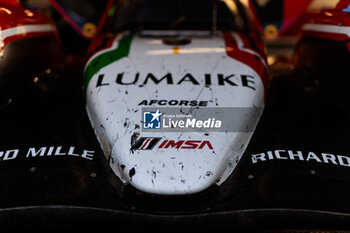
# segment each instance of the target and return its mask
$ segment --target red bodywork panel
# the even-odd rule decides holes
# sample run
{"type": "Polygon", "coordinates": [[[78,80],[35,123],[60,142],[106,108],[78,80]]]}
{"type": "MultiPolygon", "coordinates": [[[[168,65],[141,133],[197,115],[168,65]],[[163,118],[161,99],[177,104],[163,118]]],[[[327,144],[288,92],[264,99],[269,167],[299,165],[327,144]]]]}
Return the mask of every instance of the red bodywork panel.
{"type": "Polygon", "coordinates": [[[14,4],[18,1],[1,1],[7,3],[0,3],[0,28],[1,36],[0,53],[5,46],[9,43],[13,41],[43,36],[55,36],[58,40],[58,36],[54,22],[41,12],[29,10],[24,8],[19,4],[14,4]]]}
{"type": "Polygon", "coordinates": [[[321,12],[311,19],[303,26],[302,31],[302,36],[314,37],[332,40],[339,41],[344,41],[350,52],[350,46],[348,41],[350,38],[350,0],[341,0],[334,9],[326,10],[321,12]]]}

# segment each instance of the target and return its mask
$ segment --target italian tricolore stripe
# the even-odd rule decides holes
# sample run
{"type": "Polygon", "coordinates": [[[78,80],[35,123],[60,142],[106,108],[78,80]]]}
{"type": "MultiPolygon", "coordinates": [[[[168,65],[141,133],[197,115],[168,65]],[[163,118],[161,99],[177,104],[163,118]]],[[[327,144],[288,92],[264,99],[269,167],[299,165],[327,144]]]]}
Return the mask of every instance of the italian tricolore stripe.
{"type": "Polygon", "coordinates": [[[84,79],[84,94],[86,90],[89,83],[91,79],[99,70],[108,65],[124,57],[127,57],[129,53],[131,44],[132,38],[134,34],[133,33],[129,33],[129,34],[124,35],[120,40],[116,47],[112,49],[105,52],[106,51],[102,51],[96,56],[92,57],[85,70],[84,79]]]}

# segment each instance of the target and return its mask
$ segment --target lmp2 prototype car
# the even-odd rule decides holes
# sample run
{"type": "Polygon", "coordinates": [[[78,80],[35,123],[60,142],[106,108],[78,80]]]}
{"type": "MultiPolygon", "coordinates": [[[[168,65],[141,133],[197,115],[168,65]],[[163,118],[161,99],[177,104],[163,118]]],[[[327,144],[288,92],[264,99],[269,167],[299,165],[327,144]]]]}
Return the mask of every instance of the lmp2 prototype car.
{"type": "Polygon", "coordinates": [[[181,230],[213,231],[218,230],[349,229],[350,210],[349,165],[349,117],[347,91],[348,34],[347,17],[348,1],[341,1],[335,9],[324,12],[303,27],[302,38],[296,48],[294,67],[289,74],[271,79],[266,61],[266,51],[262,40],[254,28],[248,8],[236,0],[210,1],[189,1],[131,0],[116,2],[106,9],[105,26],[91,43],[83,72],[72,71],[63,66],[60,41],[54,24],[41,14],[24,8],[15,1],[8,1],[0,7],[2,46],[0,65],[1,94],[0,195],[0,223],[4,226],[103,226],[127,229],[176,231],[181,230]]]}
{"type": "MultiPolygon", "coordinates": [[[[267,83],[267,67],[262,43],[257,37],[249,37],[249,22],[239,15],[224,2],[219,2],[212,8],[212,1],[191,1],[182,6],[177,2],[152,1],[148,2],[137,1],[129,3],[121,2],[116,11],[112,30],[119,33],[108,36],[102,35],[92,44],[90,57],[87,62],[84,79],[87,111],[101,146],[113,170],[120,179],[141,191],[155,194],[176,195],[197,193],[206,189],[215,183],[222,184],[232,172],[246,147],[259,118],[259,111],[264,105],[267,83]],[[235,114],[234,119],[222,119],[228,114],[235,114]],[[200,11],[195,11],[199,4],[203,5],[200,11]],[[252,44],[261,46],[254,49],[252,44]]],[[[241,6],[234,5],[237,13],[241,6]]]]}

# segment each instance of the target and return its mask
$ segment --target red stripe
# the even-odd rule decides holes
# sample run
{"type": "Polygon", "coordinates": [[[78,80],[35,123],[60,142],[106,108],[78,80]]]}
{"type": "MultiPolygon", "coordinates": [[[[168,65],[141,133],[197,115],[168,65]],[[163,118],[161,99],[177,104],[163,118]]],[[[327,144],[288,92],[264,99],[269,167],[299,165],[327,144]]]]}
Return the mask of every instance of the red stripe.
{"type": "Polygon", "coordinates": [[[89,60],[92,56],[101,51],[112,47],[114,41],[118,35],[115,35],[101,34],[97,36],[91,41],[91,42],[87,51],[87,60],[89,60]],[[105,45],[102,45],[106,38],[108,38],[108,39],[105,45]]]}
{"type": "MultiPolygon", "coordinates": [[[[251,45],[249,40],[248,37],[243,34],[243,33],[238,32],[236,33],[240,36],[244,46],[244,48],[248,48],[249,49],[254,50],[251,45]]],[[[231,36],[233,35],[229,33],[231,36]]]]}
{"type": "Polygon", "coordinates": [[[96,34],[102,31],[103,28],[105,24],[109,11],[113,5],[114,4],[114,0],[108,0],[108,1],[106,5],[105,9],[101,17],[98,25],[96,34]]]}
{"type": "MultiPolygon", "coordinates": [[[[264,87],[264,95],[265,101],[266,103],[268,84],[268,73],[267,69],[264,64],[258,56],[245,51],[240,49],[238,46],[236,41],[233,36],[230,32],[223,32],[223,35],[225,42],[227,56],[228,56],[245,64],[252,68],[259,76],[260,77],[264,87]]],[[[240,35],[242,39],[244,46],[247,42],[247,38],[246,40],[245,36],[240,35]]],[[[259,52],[254,50],[250,47],[246,48],[249,49],[260,55],[259,52]]]]}
{"type": "Polygon", "coordinates": [[[149,145],[148,144],[150,140],[151,139],[147,139],[141,148],[142,149],[143,149],[147,146],[145,145],[149,145]]]}
{"type": "Polygon", "coordinates": [[[168,141],[169,140],[164,140],[158,148],[163,148],[168,141]]]}
{"type": "Polygon", "coordinates": [[[10,15],[6,13],[3,12],[5,11],[0,11],[0,26],[1,30],[3,30],[15,27],[22,26],[33,25],[48,24],[55,25],[53,21],[48,18],[43,14],[39,12],[34,11],[34,10],[29,12],[33,14],[34,15],[30,17],[25,14],[25,9],[21,7],[6,6],[6,9],[11,11],[12,12],[10,15]]]}
{"type": "Polygon", "coordinates": [[[258,32],[263,33],[263,29],[259,19],[255,10],[254,5],[252,1],[253,0],[248,0],[248,6],[251,13],[252,13],[253,23],[258,32]]]}

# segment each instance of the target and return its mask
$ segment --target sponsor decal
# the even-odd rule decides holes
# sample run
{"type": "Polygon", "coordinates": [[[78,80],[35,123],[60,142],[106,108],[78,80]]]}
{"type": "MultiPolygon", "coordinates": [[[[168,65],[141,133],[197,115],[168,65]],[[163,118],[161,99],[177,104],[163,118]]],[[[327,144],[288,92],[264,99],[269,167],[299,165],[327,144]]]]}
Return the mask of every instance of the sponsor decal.
{"type": "Polygon", "coordinates": [[[163,141],[161,137],[140,137],[131,147],[131,151],[138,150],[151,150],[155,148],[158,149],[173,149],[171,148],[178,149],[202,149],[207,148],[213,151],[213,147],[209,140],[172,140],[164,139],[163,141]]]}
{"type": "Polygon", "coordinates": [[[25,150],[14,149],[8,150],[0,151],[0,161],[13,160],[20,157],[23,158],[29,158],[52,157],[58,157],[69,156],[78,157],[89,160],[93,160],[94,155],[95,151],[90,150],[86,150],[76,149],[75,147],[71,146],[68,148],[61,146],[52,146],[48,147],[32,147],[25,150]]]}
{"type": "Polygon", "coordinates": [[[162,138],[160,137],[142,137],[136,141],[135,144],[132,145],[131,150],[152,150],[155,146],[162,138]]]}
{"type": "Polygon", "coordinates": [[[158,148],[162,148],[166,149],[170,148],[181,149],[202,149],[206,147],[212,150],[213,150],[213,146],[211,145],[210,141],[206,140],[181,140],[177,141],[173,140],[164,140],[159,146],[158,148]]]}
{"type": "Polygon", "coordinates": [[[271,160],[288,160],[311,161],[327,164],[331,164],[341,166],[350,167],[350,157],[342,155],[327,153],[304,152],[300,151],[286,150],[271,150],[273,151],[262,152],[264,153],[252,154],[251,157],[252,163],[255,164],[265,162],[271,160]]]}
{"type": "Polygon", "coordinates": [[[167,100],[163,99],[159,100],[157,99],[153,99],[151,100],[143,100],[137,105],[142,106],[156,106],[154,105],[163,106],[167,105],[170,106],[187,106],[194,107],[196,106],[201,107],[205,107],[207,106],[209,101],[188,100],[167,100]]]}
{"type": "Polygon", "coordinates": [[[162,76],[158,76],[152,73],[143,74],[139,73],[139,72],[133,75],[127,75],[123,72],[115,75],[115,82],[109,82],[104,80],[105,74],[100,74],[97,79],[95,87],[102,87],[111,85],[115,84],[120,85],[137,85],[141,87],[148,84],[153,84],[157,85],[161,84],[172,85],[199,85],[201,83],[207,86],[213,85],[224,86],[228,86],[245,87],[255,91],[255,80],[254,76],[242,74],[241,75],[233,74],[227,74],[219,73],[215,75],[209,74],[204,74],[204,76],[197,77],[191,73],[187,73],[183,76],[177,77],[170,73],[167,73],[162,76]]]}

